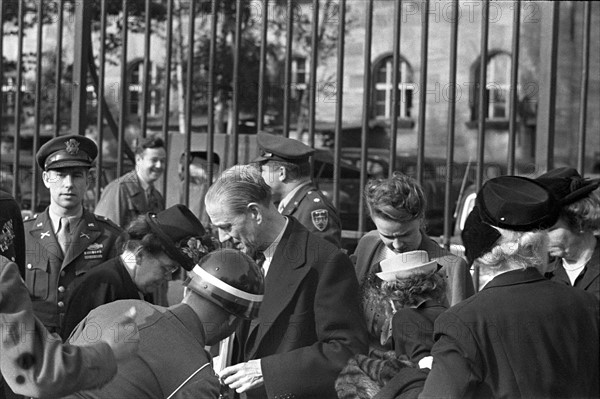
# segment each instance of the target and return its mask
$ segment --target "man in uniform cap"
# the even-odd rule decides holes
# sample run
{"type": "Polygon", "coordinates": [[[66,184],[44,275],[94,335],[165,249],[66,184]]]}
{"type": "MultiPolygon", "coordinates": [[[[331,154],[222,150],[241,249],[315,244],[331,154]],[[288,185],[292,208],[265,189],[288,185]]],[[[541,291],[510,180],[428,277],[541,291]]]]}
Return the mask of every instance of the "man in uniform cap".
{"type": "Polygon", "coordinates": [[[264,281],[260,270],[251,258],[233,249],[223,249],[208,253],[196,266],[185,265],[189,272],[188,277],[184,283],[188,290],[181,303],[165,308],[138,300],[122,300],[101,306],[93,310],[78,326],[71,336],[70,343],[85,344],[95,332],[113,328],[115,315],[133,306],[136,310],[135,323],[139,332],[139,348],[137,354],[130,359],[118,363],[118,373],[112,381],[101,389],[78,392],[72,397],[87,398],[187,398],[218,399],[220,391],[220,385],[213,369],[210,356],[204,347],[215,345],[233,333],[241,319],[253,320],[257,315],[263,299],[264,281]]]}
{"type": "Polygon", "coordinates": [[[59,332],[69,295],[90,269],[117,255],[116,240],[121,232],[120,228],[105,218],[91,213],[85,210],[82,203],[89,181],[89,170],[99,151],[92,140],[80,135],[68,135],[54,138],[42,146],[36,154],[37,163],[43,171],[43,182],[50,191],[51,202],[45,211],[24,220],[26,248],[26,257],[25,280],[32,300],[35,314],[51,332],[59,332]]]}
{"type": "Polygon", "coordinates": [[[335,208],[322,192],[315,188],[311,181],[309,159],[315,150],[296,140],[261,132],[257,134],[257,141],[260,151],[260,156],[253,161],[260,165],[263,178],[271,188],[273,197],[273,202],[278,205],[279,212],[285,216],[293,216],[311,232],[326,239],[340,248],[341,242],[341,224],[340,219],[335,208]]]}
{"type": "Polygon", "coordinates": [[[522,177],[503,176],[489,180],[478,193],[475,208],[468,216],[462,236],[469,261],[479,266],[486,283],[478,293],[449,309],[437,318],[434,331],[433,364],[419,398],[478,398],[482,397],[539,398],[590,398],[599,396],[599,349],[598,342],[599,303],[593,295],[548,281],[541,274],[547,263],[547,234],[544,230],[553,225],[558,218],[560,206],[552,194],[536,181],[522,177]]]}

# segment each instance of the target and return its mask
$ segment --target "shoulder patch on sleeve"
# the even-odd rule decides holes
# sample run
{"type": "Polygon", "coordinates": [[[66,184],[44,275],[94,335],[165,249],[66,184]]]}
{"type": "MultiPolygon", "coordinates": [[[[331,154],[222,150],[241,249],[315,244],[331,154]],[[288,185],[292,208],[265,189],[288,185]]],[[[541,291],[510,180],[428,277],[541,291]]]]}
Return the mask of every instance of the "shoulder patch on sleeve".
{"type": "Polygon", "coordinates": [[[322,232],[327,228],[329,220],[329,213],[327,209],[316,209],[318,210],[313,210],[311,213],[311,220],[316,229],[322,232]]]}

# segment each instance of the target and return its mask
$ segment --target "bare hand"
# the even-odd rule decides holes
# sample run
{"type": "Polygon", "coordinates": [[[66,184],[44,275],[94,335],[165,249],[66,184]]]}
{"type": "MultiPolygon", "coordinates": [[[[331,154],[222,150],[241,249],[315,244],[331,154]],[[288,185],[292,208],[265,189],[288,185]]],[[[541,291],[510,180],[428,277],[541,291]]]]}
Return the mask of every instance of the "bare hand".
{"type": "Polygon", "coordinates": [[[259,358],[255,360],[251,360],[247,362],[224,368],[219,375],[220,381],[240,393],[263,386],[264,382],[259,358]]]}
{"type": "Polygon", "coordinates": [[[137,353],[139,345],[139,332],[135,323],[136,310],[133,306],[129,310],[118,319],[114,328],[106,329],[102,335],[101,340],[107,343],[111,348],[117,361],[126,359],[137,353]]]}

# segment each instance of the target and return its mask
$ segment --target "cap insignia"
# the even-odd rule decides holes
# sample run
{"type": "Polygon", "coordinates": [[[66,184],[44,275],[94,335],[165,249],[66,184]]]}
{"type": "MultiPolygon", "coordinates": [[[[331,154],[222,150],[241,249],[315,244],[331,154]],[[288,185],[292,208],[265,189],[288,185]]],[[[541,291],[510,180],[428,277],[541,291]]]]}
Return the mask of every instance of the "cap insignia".
{"type": "Polygon", "coordinates": [[[68,154],[74,155],[78,154],[79,150],[79,147],[80,143],[76,140],[72,138],[72,139],[69,140],[65,142],[66,146],[66,150],[68,154]]]}

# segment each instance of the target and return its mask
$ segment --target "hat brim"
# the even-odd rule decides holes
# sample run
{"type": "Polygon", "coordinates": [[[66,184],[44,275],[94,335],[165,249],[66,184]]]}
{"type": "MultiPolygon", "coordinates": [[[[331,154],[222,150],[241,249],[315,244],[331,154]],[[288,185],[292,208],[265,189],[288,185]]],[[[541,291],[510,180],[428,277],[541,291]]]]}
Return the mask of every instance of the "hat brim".
{"type": "Polygon", "coordinates": [[[191,271],[194,267],[194,263],[192,259],[186,255],[179,249],[174,245],[172,238],[167,235],[160,227],[159,223],[151,216],[152,214],[148,213],[145,218],[151,229],[154,234],[158,237],[167,256],[176,261],[182,267],[187,271],[191,271]]]}
{"type": "Polygon", "coordinates": [[[396,279],[400,279],[407,278],[415,274],[420,273],[431,273],[437,269],[437,261],[431,261],[426,263],[419,265],[406,269],[392,271],[386,272],[382,272],[376,273],[377,277],[384,281],[395,281],[396,279]]]}
{"type": "Polygon", "coordinates": [[[93,166],[90,163],[78,160],[61,160],[63,161],[58,161],[54,163],[53,163],[45,168],[47,170],[59,169],[73,167],[77,167],[90,168],[93,166]]]}

